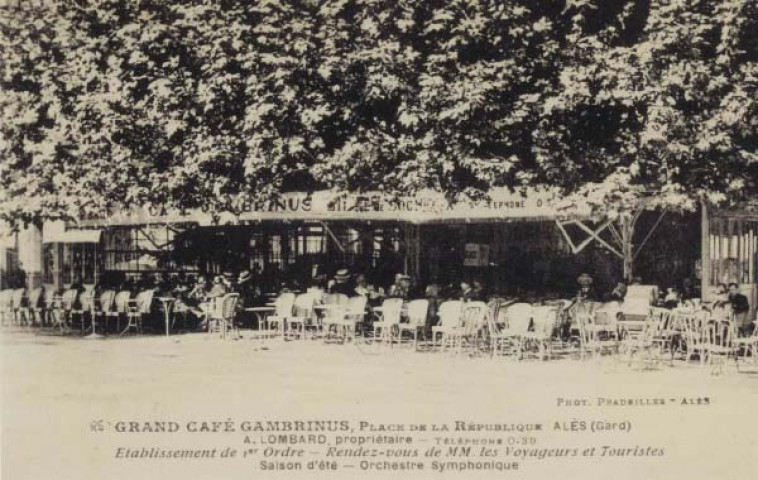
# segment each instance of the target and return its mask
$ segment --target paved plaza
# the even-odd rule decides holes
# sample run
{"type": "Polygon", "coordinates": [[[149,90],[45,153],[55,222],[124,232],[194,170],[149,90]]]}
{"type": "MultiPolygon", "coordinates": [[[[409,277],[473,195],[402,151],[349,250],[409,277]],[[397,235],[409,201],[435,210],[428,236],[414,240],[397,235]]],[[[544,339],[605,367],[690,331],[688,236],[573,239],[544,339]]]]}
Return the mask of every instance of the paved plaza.
{"type": "MultiPolygon", "coordinates": [[[[23,332],[5,333],[2,340],[3,470],[10,479],[83,478],[139,478],[141,472],[189,473],[184,478],[218,478],[218,464],[183,462],[170,465],[147,462],[119,463],[113,460],[113,450],[121,446],[177,442],[174,438],[153,434],[92,432],[92,421],[173,421],[312,420],[364,420],[378,424],[478,422],[510,424],[542,423],[552,428],[557,421],[569,428],[573,420],[631,421],[634,442],[667,442],[667,464],[678,464],[685,471],[717,473],[725,464],[702,461],[711,449],[729,442],[736,417],[755,424],[755,401],[758,397],[758,375],[728,368],[718,377],[695,365],[662,366],[653,370],[631,367],[611,356],[597,360],[562,359],[549,361],[459,356],[448,353],[412,351],[409,347],[391,349],[310,341],[259,340],[248,337],[233,342],[204,334],[88,340],[23,332]],[[676,405],[655,405],[659,398],[676,405]],[[696,438],[698,443],[676,448],[696,438]]],[[[579,473],[588,465],[578,461],[524,463],[525,474],[579,473]]],[[[572,444],[598,440],[598,436],[552,431],[537,439],[544,445],[572,444]]],[[[240,448],[244,438],[238,435],[181,437],[179,443],[213,441],[240,448]]],[[[655,461],[629,462],[624,471],[658,478],[655,461]]],[[[230,478],[270,478],[241,466],[229,465],[230,478]]],[[[606,444],[626,446],[623,432],[607,432],[606,444]]],[[[721,455],[723,461],[742,461],[746,445],[735,445],[733,455],[721,455]]],[[[613,472],[621,460],[591,464],[599,472],[613,472]]]]}

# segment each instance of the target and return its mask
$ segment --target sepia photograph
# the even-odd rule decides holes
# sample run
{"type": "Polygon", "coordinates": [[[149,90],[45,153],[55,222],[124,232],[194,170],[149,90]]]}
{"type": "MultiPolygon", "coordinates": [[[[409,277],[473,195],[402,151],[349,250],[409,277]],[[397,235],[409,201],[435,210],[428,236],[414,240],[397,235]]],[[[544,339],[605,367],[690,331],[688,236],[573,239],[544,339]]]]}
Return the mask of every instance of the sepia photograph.
{"type": "Polygon", "coordinates": [[[758,200],[758,0],[0,0],[0,477],[4,480],[174,479],[189,480],[507,478],[750,480],[758,478],[758,200]]]}

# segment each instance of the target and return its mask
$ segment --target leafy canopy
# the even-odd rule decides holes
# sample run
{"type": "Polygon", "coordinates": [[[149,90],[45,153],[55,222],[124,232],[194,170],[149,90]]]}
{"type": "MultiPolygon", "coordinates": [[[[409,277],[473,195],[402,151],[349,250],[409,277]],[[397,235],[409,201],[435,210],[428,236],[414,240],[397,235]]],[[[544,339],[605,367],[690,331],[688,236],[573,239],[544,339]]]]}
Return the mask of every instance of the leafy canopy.
{"type": "Polygon", "coordinates": [[[451,198],[480,195],[493,186],[549,185],[566,191],[568,202],[590,199],[602,211],[612,199],[655,195],[659,202],[686,207],[701,197],[715,201],[740,200],[758,189],[758,64],[758,6],[754,0],[299,0],[281,1],[53,0],[40,7],[0,8],[0,217],[12,223],[105,215],[111,209],[151,205],[233,212],[243,198],[265,199],[292,190],[337,189],[411,193],[424,187],[444,192],[451,198]]]}

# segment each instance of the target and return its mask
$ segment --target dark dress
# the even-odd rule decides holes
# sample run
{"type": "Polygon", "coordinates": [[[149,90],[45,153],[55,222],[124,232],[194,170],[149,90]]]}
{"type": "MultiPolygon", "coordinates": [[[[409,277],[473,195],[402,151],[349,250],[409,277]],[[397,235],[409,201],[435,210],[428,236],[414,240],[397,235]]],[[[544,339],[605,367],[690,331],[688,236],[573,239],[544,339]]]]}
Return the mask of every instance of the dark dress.
{"type": "Polygon", "coordinates": [[[729,296],[729,302],[731,303],[733,311],[736,314],[745,313],[749,311],[749,304],[746,296],[742,294],[739,293],[729,296]]]}
{"type": "Polygon", "coordinates": [[[343,294],[349,297],[355,295],[355,285],[350,282],[346,282],[342,283],[335,283],[331,288],[329,293],[334,294],[343,294]]]}

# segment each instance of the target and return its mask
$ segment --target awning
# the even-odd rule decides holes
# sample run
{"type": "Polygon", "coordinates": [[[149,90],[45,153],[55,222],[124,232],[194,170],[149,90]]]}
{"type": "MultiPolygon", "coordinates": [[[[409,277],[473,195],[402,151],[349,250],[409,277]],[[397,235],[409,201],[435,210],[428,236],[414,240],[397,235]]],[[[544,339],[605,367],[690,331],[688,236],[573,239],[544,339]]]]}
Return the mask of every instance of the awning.
{"type": "Polygon", "coordinates": [[[43,243],[65,243],[69,244],[74,243],[99,243],[101,238],[102,230],[70,230],[62,232],[57,232],[43,238],[43,243]]]}

